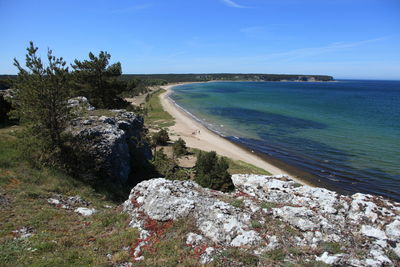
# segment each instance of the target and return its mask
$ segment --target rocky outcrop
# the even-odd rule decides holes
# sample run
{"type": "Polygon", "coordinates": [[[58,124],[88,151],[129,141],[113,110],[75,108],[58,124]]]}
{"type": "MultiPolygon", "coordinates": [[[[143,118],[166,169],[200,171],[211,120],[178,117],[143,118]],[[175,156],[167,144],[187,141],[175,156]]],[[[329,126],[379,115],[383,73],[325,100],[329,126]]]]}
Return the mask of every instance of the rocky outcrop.
{"type": "MultiPolygon", "coordinates": [[[[73,136],[73,152],[78,161],[76,165],[82,165],[79,171],[101,176],[114,181],[125,183],[134,168],[134,157],[133,152],[137,149],[141,149],[141,154],[148,158],[151,157],[151,152],[147,145],[140,146],[141,139],[143,128],[143,118],[125,110],[108,110],[103,112],[103,115],[99,112],[88,113],[73,120],[66,131],[73,136]]],[[[93,109],[84,99],[72,99],[69,104],[75,108],[93,109]]]]}
{"type": "Polygon", "coordinates": [[[79,96],[81,97],[76,97],[69,99],[67,104],[69,108],[73,109],[73,112],[77,114],[79,114],[85,111],[92,111],[96,109],[91,105],[86,97],[79,96]]]}
{"type": "Polygon", "coordinates": [[[300,254],[303,261],[321,261],[330,265],[353,266],[395,266],[398,262],[400,243],[400,204],[375,196],[357,193],[351,196],[343,196],[326,189],[302,186],[285,176],[239,175],[233,175],[232,179],[237,191],[229,194],[203,188],[191,181],[171,181],[160,178],[142,182],[132,189],[129,199],[124,203],[124,210],[131,215],[130,225],[141,229],[140,239],[132,249],[136,260],[141,260],[142,249],[150,246],[149,242],[152,232],[147,226],[150,219],[160,222],[171,222],[181,219],[193,219],[198,231],[187,233],[186,244],[197,248],[202,247],[203,254],[199,258],[199,262],[204,264],[224,255],[223,250],[236,247],[265,259],[266,252],[279,250],[307,252],[285,253],[284,262],[297,263],[300,254]]]}

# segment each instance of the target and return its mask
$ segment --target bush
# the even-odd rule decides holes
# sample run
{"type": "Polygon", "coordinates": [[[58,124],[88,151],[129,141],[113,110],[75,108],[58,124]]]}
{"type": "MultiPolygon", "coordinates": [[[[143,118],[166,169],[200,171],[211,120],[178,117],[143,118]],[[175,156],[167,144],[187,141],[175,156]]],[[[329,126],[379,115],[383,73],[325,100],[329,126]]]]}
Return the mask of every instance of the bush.
{"type": "Polygon", "coordinates": [[[4,123],[10,120],[8,116],[8,114],[11,110],[11,103],[4,99],[0,92],[0,124],[3,123],[4,123]]]}
{"type": "Polygon", "coordinates": [[[167,178],[173,177],[174,174],[178,166],[174,160],[168,158],[164,151],[162,147],[160,150],[154,152],[154,158],[152,162],[156,169],[158,173],[162,175],[167,178]]]}
{"type": "Polygon", "coordinates": [[[179,157],[185,155],[187,153],[187,149],[185,141],[181,138],[178,139],[178,140],[173,143],[173,153],[175,157],[179,157]]]}
{"type": "Polygon", "coordinates": [[[154,134],[153,134],[152,138],[152,142],[154,146],[163,146],[167,145],[169,140],[170,140],[168,133],[165,129],[161,129],[160,131],[154,134]]]}
{"type": "Polygon", "coordinates": [[[209,152],[201,152],[198,156],[197,162],[195,167],[196,171],[195,181],[200,185],[211,189],[223,191],[225,192],[233,190],[234,188],[231,178],[227,170],[229,166],[227,162],[224,158],[218,158],[215,151],[209,152]]]}

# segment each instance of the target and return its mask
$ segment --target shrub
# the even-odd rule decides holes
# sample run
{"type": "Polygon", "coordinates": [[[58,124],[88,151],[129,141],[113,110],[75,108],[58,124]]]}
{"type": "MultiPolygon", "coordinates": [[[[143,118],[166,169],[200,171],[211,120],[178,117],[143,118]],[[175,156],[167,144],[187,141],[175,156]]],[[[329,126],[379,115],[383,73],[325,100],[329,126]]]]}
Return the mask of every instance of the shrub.
{"type": "Polygon", "coordinates": [[[224,191],[225,192],[233,190],[234,186],[227,170],[229,166],[227,162],[224,158],[218,158],[215,151],[209,152],[201,152],[198,156],[195,168],[196,172],[195,181],[201,185],[201,186],[216,190],[224,191]]]}
{"type": "Polygon", "coordinates": [[[178,139],[178,140],[173,143],[173,153],[175,157],[179,157],[185,155],[187,153],[187,149],[185,141],[181,138],[178,139]]]}
{"type": "Polygon", "coordinates": [[[154,146],[158,146],[159,145],[163,146],[167,145],[169,140],[170,140],[168,133],[165,129],[162,129],[158,132],[153,134],[152,138],[152,142],[154,146]]]}
{"type": "Polygon", "coordinates": [[[154,158],[152,162],[156,169],[159,173],[167,178],[173,177],[174,174],[177,167],[177,165],[175,161],[171,159],[170,160],[164,152],[163,148],[159,149],[161,150],[155,151],[154,156],[154,158]]]}
{"type": "Polygon", "coordinates": [[[4,99],[3,94],[2,96],[0,91],[0,124],[3,123],[7,122],[9,119],[8,114],[11,110],[11,103],[4,99]]]}

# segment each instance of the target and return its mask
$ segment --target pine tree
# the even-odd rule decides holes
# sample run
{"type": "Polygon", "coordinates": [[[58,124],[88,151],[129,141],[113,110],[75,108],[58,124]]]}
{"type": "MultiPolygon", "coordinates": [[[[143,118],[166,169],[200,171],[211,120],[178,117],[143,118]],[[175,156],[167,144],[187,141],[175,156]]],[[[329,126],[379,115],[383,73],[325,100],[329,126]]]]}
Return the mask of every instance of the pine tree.
{"type": "Polygon", "coordinates": [[[210,152],[201,152],[198,156],[197,162],[195,167],[196,171],[195,181],[200,185],[211,189],[223,191],[225,192],[233,190],[234,188],[231,178],[227,170],[229,166],[227,162],[224,158],[219,158],[214,150],[210,152]]]}
{"type": "Polygon", "coordinates": [[[38,48],[34,46],[32,41],[27,49],[26,60],[26,69],[14,58],[14,64],[19,70],[18,77],[14,87],[17,88],[15,97],[13,100],[13,105],[15,109],[13,112],[14,117],[20,119],[20,123],[24,126],[24,133],[25,149],[29,151],[28,155],[34,156],[36,160],[43,162],[49,162],[59,159],[62,153],[65,140],[63,133],[71,116],[70,110],[67,102],[69,97],[70,79],[70,74],[65,62],[62,57],[58,58],[52,55],[52,51],[48,49],[47,58],[48,62],[46,66],[37,54],[38,48]]]}
{"type": "Polygon", "coordinates": [[[71,65],[74,70],[75,90],[74,95],[79,96],[86,96],[91,104],[98,108],[118,108],[125,107],[126,103],[118,95],[125,89],[126,85],[122,82],[116,79],[122,74],[121,64],[119,62],[109,65],[109,61],[112,56],[106,52],[102,51],[96,56],[90,52],[89,55],[89,60],[80,61],[76,59],[74,62],[75,64],[71,65]]]}
{"type": "Polygon", "coordinates": [[[185,141],[181,138],[178,139],[178,140],[173,143],[173,152],[174,156],[179,157],[186,154],[187,153],[187,149],[185,141]]]}

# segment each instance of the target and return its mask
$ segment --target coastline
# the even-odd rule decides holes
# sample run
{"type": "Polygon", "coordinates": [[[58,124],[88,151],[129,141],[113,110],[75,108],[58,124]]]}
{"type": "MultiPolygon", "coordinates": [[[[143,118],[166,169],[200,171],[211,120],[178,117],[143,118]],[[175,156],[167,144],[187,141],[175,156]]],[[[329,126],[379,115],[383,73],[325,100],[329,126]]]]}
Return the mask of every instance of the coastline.
{"type": "Polygon", "coordinates": [[[169,127],[172,139],[181,137],[186,143],[188,147],[196,148],[206,151],[215,151],[217,154],[248,163],[265,170],[273,175],[286,175],[300,184],[312,186],[321,186],[320,184],[301,177],[295,174],[297,172],[292,170],[290,171],[287,170],[289,166],[284,166],[276,160],[266,158],[246,149],[242,146],[232,142],[205,127],[202,123],[198,121],[189,113],[174,102],[169,96],[171,93],[173,87],[186,84],[197,83],[200,82],[188,82],[186,83],[179,83],[162,86],[160,87],[167,91],[159,96],[162,107],[167,112],[175,119],[175,125],[169,127]]]}

